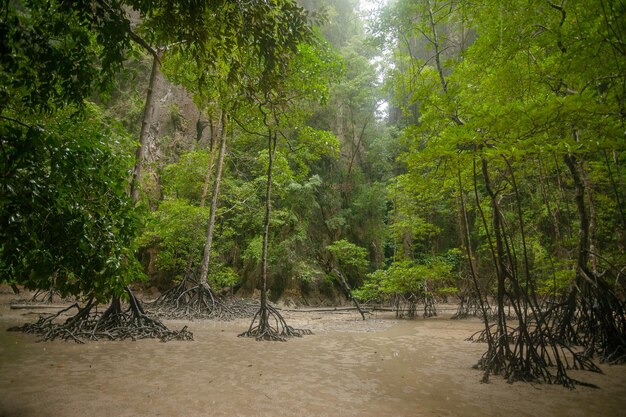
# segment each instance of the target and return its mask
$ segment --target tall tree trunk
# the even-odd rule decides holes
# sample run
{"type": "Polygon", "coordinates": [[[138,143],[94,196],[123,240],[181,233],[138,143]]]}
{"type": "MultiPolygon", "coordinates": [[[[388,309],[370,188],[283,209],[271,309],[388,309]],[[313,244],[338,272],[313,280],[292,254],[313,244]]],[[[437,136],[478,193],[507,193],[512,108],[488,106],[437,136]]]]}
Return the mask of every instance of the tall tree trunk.
{"type": "Polygon", "coordinates": [[[434,17],[434,14],[430,0],[426,0],[429,22],[432,33],[432,37],[431,42],[435,50],[435,54],[434,57],[441,85],[444,93],[447,93],[447,82],[445,79],[443,68],[440,57],[441,53],[441,46],[439,42],[438,34],[434,17]]]}
{"type": "MultiPolygon", "coordinates": [[[[265,123],[268,128],[268,154],[269,158],[267,172],[266,200],[263,237],[262,254],[262,283],[260,301],[260,307],[247,331],[239,335],[243,337],[254,337],[259,340],[286,341],[286,337],[297,337],[313,333],[309,329],[295,329],[288,325],[278,310],[269,304],[267,300],[268,274],[268,255],[270,232],[271,202],[271,197],[273,174],[273,167],[277,144],[277,133],[268,125],[266,116],[265,123]]],[[[277,116],[275,118],[276,125],[278,123],[277,116]]]]}
{"type": "MultiPolygon", "coordinates": [[[[624,211],[624,206],[622,202],[620,191],[624,189],[623,187],[619,187],[612,172],[608,155],[606,151],[604,151],[605,162],[608,173],[613,193],[614,194],[617,208],[623,228],[623,230],[626,230],[626,215],[624,211]]],[[[616,153],[613,150],[615,165],[616,165],[618,180],[620,177],[619,166],[616,153]]]]}
{"type": "Polygon", "coordinates": [[[153,56],[153,62],[148,85],[144,110],[139,140],[135,153],[135,163],[130,186],[130,194],[133,202],[137,203],[139,200],[139,190],[142,178],[143,165],[149,132],[152,122],[154,111],[155,96],[154,95],[154,87],[159,66],[159,60],[162,54],[159,49],[156,56],[153,56]]]}
{"type": "Polygon", "coordinates": [[[493,231],[496,247],[496,251],[494,256],[496,264],[494,265],[496,269],[498,282],[497,285],[497,295],[496,300],[498,308],[497,314],[498,318],[497,324],[498,328],[499,336],[505,340],[504,342],[499,344],[498,349],[508,349],[508,344],[506,341],[508,335],[506,321],[506,316],[504,307],[505,295],[505,280],[507,273],[507,267],[505,263],[505,253],[503,241],[502,224],[502,220],[497,195],[494,189],[490,177],[487,159],[482,158],[482,171],[486,189],[491,201],[492,209],[492,223],[493,231]]]}
{"type": "MultiPolygon", "coordinates": [[[[146,148],[153,117],[155,100],[154,89],[156,78],[158,72],[160,60],[162,53],[162,49],[157,49],[154,53],[152,59],[152,66],[147,89],[141,128],[140,132],[139,141],[135,153],[135,163],[129,191],[133,203],[138,203],[140,198],[140,191],[143,169],[143,164],[145,156],[145,148],[146,148]]],[[[131,303],[138,303],[130,287],[126,286],[126,291],[131,303]]],[[[120,304],[120,297],[116,296],[112,300],[111,306],[113,307],[120,304]]]]}
{"type": "Polygon", "coordinates": [[[559,251],[561,236],[558,218],[558,213],[559,209],[558,204],[554,210],[551,205],[548,197],[548,193],[546,189],[546,176],[544,172],[544,167],[541,157],[538,160],[539,190],[541,191],[542,199],[551,221],[555,251],[558,255],[559,251]]]}
{"type": "MultiPolygon", "coordinates": [[[[466,249],[474,290],[478,299],[479,305],[482,315],[483,323],[487,331],[489,331],[488,305],[486,305],[486,301],[483,297],[478,278],[478,273],[475,266],[473,250],[472,249],[471,236],[465,201],[465,195],[460,168],[457,171],[457,176],[459,191],[460,217],[460,225],[462,229],[461,240],[466,249]]],[[[492,343],[491,337],[487,338],[490,348],[492,343]]]]}
{"type": "Polygon", "coordinates": [[[597,218],[595,198],[595,194],[588,174],[583,164],[581,162],[582,177],[587,196],[587,202],[589,209],[589,231],[588,235],[589,243],[589,254],[591,266],[591,270],[595,275],[598,271],[598,267],[597,262],[598,261],[596,245],[596,222],[597,218]]]}
{"type": "Polygon", "coordinates": [[[546,175],[544,172],[544,165],[540,156],[538,159],[539,190],[541,193],[541,197],[546,209],[552,225],[552,238],[553,242],[552,246],[552,250],[548,252],[548,257],[551,267],[553,280],[552,291],[552,295],[553,299],[556,299],[557,293],[557,283],[556,268],[554,262],[555,255],[559,259],[565,256],[563,252],[561,242],[561,233],[559,225],[559,216],[560,208],[558,202],[558,198],[553,210],[546,187],[547,182],[546,175]]]}
{"type": "Polygon", "coordinates": [[[610,362],[621,363],[626,362],[626,317],[624,303],[615,293],[611,287],[602,276],[589,268],[590,255],[590,230],[593,225],[586,208],[586,200],[585,196],[586,188],[584,178],[581,174],[580,161],[573,155],[568,153],[565,157],[565,162],[569,169],[576,189],[576,201],[579,217],[579,251],[577,261],[576,283],[570,295],[570,300],[578,301],[577,305],[571,303],[566,313],[561,327],[567,329],[575,313],[572,307],[577,308],[579,317],[576,328],[577,334],[582,335],[581,345],[585,346],[585,352],[590,356],[596,353],[600,354],[603,360],[610,362]]]}
{"type": "Polygon", "coordinates": [[[585,188],[578,166],[578,160],[573,154],[568,154],[563,158],[569,170],[576,190],[575,200],[579,219],[579,229],[578,234],[579,240],[578,244],[577,269],[585,275],[588,275],[589,245],[589,218],[586,207],[585,200],[585,188]]]}
{"type": "Polygon", "coordinates": [[[276,144],[277,138],[276,133],[271,131],[271,128],[268,132],[268,147],[269,159],[267,173],[266,200],[264,223],[264,228],[262,250],[262,284],[260,301],[261,303],[260,309],[265,316],[260,318],[262,323],[267,321],[267,311],[266,307],[267,301],[268,273],[268,256],[270,227],[271,205],[271,196],[273,175],[272,177],[274,159],[276,150],[276,144]]]}
{"type": "Polygon", "coordinates": [[[585,206],[584,186],[577,167],[577,158],[571,154],[564,155],[564,161],[569,170],[574,183],[576,192],[575,199],[579,220],[577,264],[576,281],[577,285],[573,285],[567,298],[564,319],[561,323],[559,333],[559,337],[563,339],[576,338],[575,330],[572,328],[577,306],[576,302],[579,294],[581,281],[582,277],[588,277],[587,263],[588,259],[588,218],[585,206]]]}
{"type": "MultiPolygon", "coordinates": [[[[206,200],[214,166],[214,162],[216,150],[214,145],[216,136],[223,134],[221,128],[218,130],[214,129],[214,125],[211,117],[209,118],[210,130],[210,141],[209,145],[210,155],[210,160],[206,170],[204,182],[202,195],[201,196],[200,207],[204,208],[206,205],[206,200]]],[[[194,259],[193,253],[188,256],[188,260],[185,274],[183,281],[187,279],[190,275],[193,267],[194,259]]]]}
{"type": "Polygon", "coordinates": [[[220,121],[219,126],[215,128],[212,120],[210,120],[210,143],[209,147],[210,151],[210,159],[205,176],[205,180],[204,182],[200,205],[201,207],[205,207],[206,199],[214,166],[215,152],[215,138],[218,137],[221,139],[225,134],[224,127],[221,121],[222,117],[220,115],[220,121]]]}
{"type": "Polygon", "coordinates": [[[204,249],[200,273],[199,284],[204,286],[207,285],[208,271],[213,237],[220,185],[222,176],[224,155],[226,151],[227,134],[226,127],[226,114],[224,111],[221,118],[222,130],[220,140],[216,177],[212,195],[209,218],[209,223],[207,229],[207,238],[204,249]]]}

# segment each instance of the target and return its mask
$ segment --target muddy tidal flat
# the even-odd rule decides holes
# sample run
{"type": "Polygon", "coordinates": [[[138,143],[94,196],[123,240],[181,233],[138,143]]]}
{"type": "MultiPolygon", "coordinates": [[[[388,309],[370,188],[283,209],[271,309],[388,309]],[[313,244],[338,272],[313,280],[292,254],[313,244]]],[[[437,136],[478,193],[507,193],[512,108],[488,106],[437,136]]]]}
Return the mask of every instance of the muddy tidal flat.
{"type": "Polygon", "coordinates": [[[160,342],[155,340],[77,343],[59,341],[38,343],[36,336],[6,331],[8,327],[36,320],[38,312],[34,310],[13,310],[9,307],[16,295],[3,293],[0,299],[0,417],[19,417],[242,416],[431,417],[560,416],[601,417],[626,416],[626,366],[601,366],[604,374],[580,372],[574,375],[601,388],[597,389],[582,387],[570,390],[557,386],[519,383],[509,384],[495,376],[488,385],[480,382],[482,374],[472,368],[487,347],[464,340],[482,327],[479,320],[450,320],[451,311],[444,312],[435,319],[396,320],[389,312],[372,314],[364,322],[356,312],[285,311],[284,315],[291,326],[311,329],[315,334],[285,342],[260,342],[236,337],[250,325],[248,319],[226,322],[204,321],[166,321],[173,330],[187,325],[194,334],[194,342],[160,342]]]}

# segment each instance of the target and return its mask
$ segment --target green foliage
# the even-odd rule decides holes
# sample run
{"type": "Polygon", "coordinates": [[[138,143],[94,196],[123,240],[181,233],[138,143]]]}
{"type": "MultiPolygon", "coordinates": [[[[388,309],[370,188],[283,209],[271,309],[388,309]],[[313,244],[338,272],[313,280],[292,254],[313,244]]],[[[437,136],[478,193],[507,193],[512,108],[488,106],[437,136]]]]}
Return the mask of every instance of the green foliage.
{"type": "Polygon", "coordinates": [[[250,241],[248,245],[243,254],[243,259],[247,262],[255,264],[260,264],[261,260],[262,248],[262,236],[259,236],[254,239],[250,241]]]}
{"type": "Polygon", "coordinates": [[[230,267],[219,264],[220,265],[211,265],[210,267],[208,279],[210,287],[217,290],[227,288],[232,288],[240,284],[241,278],[239,274],[238,274],[230,267]]]}
{"type": "Polygon", "coordinates": [[[366,278],[361,286],[352,290],[352,295],[358,300],[362,302],[375,301],[381,301],[384,297],[382,288],[387,278],[386,270],[379,269],[367,275],[366,278]]]}
{"type": "Polygon", "coordinates": [[[299,171],[308,174],[310,166],[324,157],[334,159],[339,156],[340,144],[337,137],[331,131],[315,129],[309,126],[305,126],[297,131],[297,139],[298,146],[295,154],[290,155],[298,165],[299,171]]]}
{"type": "Polygon", "coordinates": [[[341,268],[352,269],[358,272],[363,272],[368,268],[367,251],[361,247],[343,239],[330,244],[326,247],[335,257],[338,263],[341,268]]]}
{"type": "Polygon", "coordinates": [[[204,245],[206,226],[208,222],[208,209],[190,204],[186,201],[181,199],[167,199],[162,201],[157,211],[152,212],[146,224],[145,230],[140,240],[140,244],[145,247],[154,246],[159,249],[156,260],[156,267],[168,275],[173,280],[181,280],[188,272],[189,264],[197,266],[201,258],[204,245]]]}
{"type": "Polygon", "coordinates": [[[108,143],[128,141],[103,124],[95,107],[88,107],[83,117],[72,115],[71,109],[40,119],[40,124],[29,127],[9,122],[2,122],[0,126],[3,154],[0,167],[4,179],[0,189],[0,258],[3,277],[32,289],[46,289],[53,286],[63,294],[95,296],[99,299],[121,294],[126,285],[141,276],[132,249],[138,221],[133,205],[126,193],[126,174],[131,158],[121,149],[114,149],[108,143]]]}
{"type": "Polygon", "coordinates": [[[536,280],[541,292],[557,294],[569,286],[577,250],[575,197],[563,158],[572,154],[581,161],[579,168],[587,178],[587,198],[593,198],[597,225],[593,239],[597,250],[612,264],[623,265],[624,259],[618,248],[623,246],[626,224],[620,208],[624,193],[614,186],[625,181],[609,174],[621,171],[624,139],[623,126],[624,90],[623,47],[615,47],[626,37],[622,6],[612,1],[604,4],[574,1],[559,5],[536,1],[505,1],[468,3],[439,1],[423,2],[400,1],[389,4],[372,25],[379,44],[392,45],[393,68],[389,69],[386,83],[400,116],[392,119],[402,128],[402,137],[408,151],[400,158],[408,171],[394,180],[391,195],[393,203],[390,226],[399,258],[412,259],[433,245],[440,250],[458,245],[459,236],[464,235],[459,207],[459,195],[465,200],[471,245],[476,249],[478,268],[486,282],[494,273],[491,255],[494,208],[486,197],[487,177],[498,194],[499,209],[506,225],[506,238],[514,259],[513,273],[523,282],[536,280]],[[616,59],[597,59],[601,56],[611,56],[616,59]]]}
{"type": "MultiPolygon", "coordinates": [[[[44,275],[72,277],[60,285],[65,293],[82,292],[104,298],[119,291],[134,275],[121,276],[124,263],[133,266],[131,238],[136,226],[133,211],[123,195],[126,187],[123,174],[132,164],[117,157],[131,147],[127,140],[109,150],[110,132],[101,135],[99,149],[94,138],[100,117],[86,136],[79,134],[87,120],[69,116],[70,109],[79,113],[87,96],[100,93],[132,52],[131,41],[141,50],[155,52],[156,45],[164,47],[163,72],[192,91],[202,110],[211,117],[223,111],[231,129],[236,116],[245,132],[258,131],[271,110],[286,137],[297,142],[297,153],[284,152],[278,161],[277,197],[286,199],[285,207],[276,211],[273,221],[278,227],[277,237],[298,229],[293,238],[280,240],[277,251],[307,257],[302,248],[303,234],[297,220],[310,210],[310,198],[320,179],[309,173],[309,165],[324,158],[334,158],[338,152],[336,137],[321,129],[302,129],[299,135],[294,128],[302,125],[309,103],[323,101],[328,94],[328,80],[341,70],[341,63],[329,47],[315,35],[310,25],[316,18],[290,0],[193,2],[140,0],[120,0],[81,4],[61,1],[4,2],[0,12],[0,113],[4,156],[2,178],[10,178],[2,194],[3,213],[27,209],[21,200],[25,185],[20,163],[35,181],[52,181],[56,184],[33,189],[33,195],[43,195],[55,214],[73,211],[71,216],[86,217],[72,222],[90,231],[83,236],[91,242],[84,248],[76,243],[79,251],[91,251],[92,262],[85,261],[82,253],[74,257],[70,245],[61,257],[51,237],[33,239],[31,253],[18,255],[12,243],[2,245],[2,269],[11,269],[10,279],[26,280],[17,275],[42,253],[55,253],[31,264],[38,272],[28,285],[44,285],[44,275]],[[67,150],[66,159],[77,158],[76,177],[63,182],[56,177],[54,161],[61,160],[56,148],[67,150]],[[111,261],[96,273],[109,278],[118,272],[117,282],[102,282],[105,278],[86,276],[107,253],[111,261]],[[90,205],[107,207],[110,225],[90,211],[90,205]],[[127,14],[140,14],[139,24],[132,29],[127,14]],[[77,264],[71,266],[63,265],[71,255],[77,264]],[[104,155],[109,151],[116,157],[109,161],[104,155]],[[85,184],[77,185],[79,175],[85,178],[85,184]],[[79,261],[85,269],[75,273],[79,261]],[[98,238],[96,224],[104,235],[98,238]],[[97,165],[88,168],[87,159],[97,165]],[[37,157],[24,157],[32,151],[37,157]],[[87,203],[72,204],[85,198],[87,203]]],[[[207,214],[197,206],[204,190],[209,152],[199,151],[183,155],[176,163],[163,169],[163,201],[152,201],[159,208],[150,216],[141,244],[158,246],[157,267],[178,278],[196,261],[202,244],[207,214]]],[[[257,162],[244,167],[230,166],[236,174],[224,180],[227,197],[218,215],[216,283],[232,284],[242,260],[255,258],[244,248],[253,246],[261,225],[254,209],[259,206],[260,181],[268,155],[260,152],[257,162]]],[[[111,106],[109,114],[124,120],[128,129],[142,112],[143,92],[130,93],[131,105],[120,104],[135,82],[122,80],[128,84],[101,99],[111,106]]],[[[33,219],[18,230],[8,214],[2,219],[12,226],[1,233],[11,242],[38,225],[33,219]]],[[[185,123],[176,103],[169,114],[179,129],[185,123]]],[[[51,215],[39,219],[44,230],[51,215]]],[[[140,68],[146,62],[132,61],[129,65],[140,68]]],[[[63,159],[62,170],[69,170],[70,163],[63,159]]],[[[79,240],[80,231],[71,229],[79,240]]],[[[249,136],[238,132],[231,136],[249,136]]]]}
{"type": "Polygon", "coordinates": [[[130,45],[128,30],[130,26],[120,2],[114,1],[107,5],[101,3],[34,0],[26,2],[20,1],[4,1],[0,7],[0,115],[7,107],[26,108],[30,111],[51,111],[69,104],[81,106],[94,90],[103,88],[121,66],[130,45]]]}
{"type": "Polygon", "coordinates": [[[313,38],[310,18],[316,19],[291,0],[253,1],[239,1],[221,0],[210,2],[194,2],[155,0],[131,0],[131,4],[142,13],[143,21],[142,28],[151,43],[157,45],[167,45],[178,42],[177,48],[194,60],[199,68],[226,66],[226,79],[231,86],[242,81],[249,69],[248,60],[256,61],[260,69],[260,86],[267,92],[273,87],[278,74],[283,71],[289,56],[293,54],[301,43],[310,42],[313,38]]]}
{"type": "Polygon", "coordinates": [[[402,296],[412,294],[420,296],[445,295],[457,292],[454,283],[454,272],[458,267],[460,255],[458,250],[453,250],[443,255],[426,258],[419,262],[403,261],[393,262],[386,270],[377,270],[367,275],[367,279],[362,286],[354,290],[353,294],[362,301],[387,299],[391,296],[398,295],[402,296]]]}
{"type": "Polygon", "coordinates": [[[206,175],[209,169],[209,165],[211,158],[210,151],[202,148],[201,150],[184,153],[177,162],[166,166],[163,171],[162,176],[162,181],[163,193],[166,197],[180,199],[199,205],[204,189],[206,175]]]}
{"type": "Polygon", "coordinates": [[[351,286],[359,285],[362,281],[363,277],[369,268],[368,254],[367,250],[344,239],[334,242],[326,247],[336,260],[336,264],[339,270],[347,279],[351,286]]]}

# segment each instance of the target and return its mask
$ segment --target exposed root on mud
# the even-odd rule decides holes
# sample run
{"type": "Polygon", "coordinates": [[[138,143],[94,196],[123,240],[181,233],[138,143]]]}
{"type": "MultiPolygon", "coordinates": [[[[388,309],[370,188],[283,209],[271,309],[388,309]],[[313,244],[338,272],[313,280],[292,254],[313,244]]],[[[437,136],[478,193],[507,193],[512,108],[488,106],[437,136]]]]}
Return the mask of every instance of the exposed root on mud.
{"type": "Polygon", "coordinates": [[[68,296],[64,297],[57,291],[52,287],[48,289],[39,289],[34,292],[32,296],[26,297],[18,300],[19,303],[28,304],[50,304],[61,303],[65,304],[76,301],[74,297],[68,296]]]}
{"type": "Polygon", "coordinates": [[[483,306],[485,307],[487,316],[494,319],[496,316],[495,312],[489,307],[487,300],[482,300],[484,305],[481,305],[481,299],[474,292],[467,295],[461,295],[459,304],[456,313],[450,319],[456,320],[470,318],[481,318],[485,315],[482,310],[483,306]]]}
{"type": "Polygon", "coordinates": [[[550,312],[550,322],[556,337],[561,343],[585,347],[584,355],[588,357],[596,357],[602,362],[613,364],[619,364],[626,363],[626,305],[616,294],[603,277],[588,271],[579,272],[585,275],[562,302],[554,305],[550,312]]]}
{"type": "Polygon", "coordinates": [[[591,385],[567,376],[570,369],[601,372],[594,359],[611,364],[626,363],[626,306],[603,277],[582,267],[578,271],[577,282],[562,299],[553,298],[539,303],[534,295],[528,295],[519,288],[513,288],[519,297],[506,293],[509,310],[508,315],[502,305],[497,311],[496,317],[490,319],[484,330],[474,335],[469,339],[488,343],[488,349],[475,367],[484,371],[483,381],[487,381],[491,374],[503,375],[508,381],[534,381],[560,384],[569,388],[579,385],[591,385]]]}
{"type": "Polygon", "coordinates": [[[119,298],[114,298],[108,308],[102,313],[98,312],[96,305],[91,298],[83,308],[76,303],[54,314],[41,316],[37,322],[11,328],[9,330],[39,335],[43,341],[59,339],[81,343],[98,340],[122,340],[129,339],[134,340],[150,338],[159,339],[163,342],[173,340],[193,340],[193,334],[188,331],[186,326],[178,331],[169,330],[160,320],[148,316],[132,293],[127,289],[130,298],[128,307],[123,309],[119,298]],[[57,320],[61,315],[73,309],[77,309],[77,313],[60,324],[57,320]]]}
{"type": "Polygon", "coordinates": [[[296,329],[288,325],[278,310],[267,303],[257,311],[249,328],[246,332],[240,334],[239,337],[253,337],[258,341],[280,341],[285,342],[288,337],[300,337],[304,335],[309,335],[313,334],[311,330],[305,329],[296,329]]]}
{"type": "Polygon", "coordinates": [[[158,317],[173,319],[206,319],[229,320],[252,317],[258,308],[258,304],[253,304],[234,299],[226,301],[216,294],[208,285],[195,283],[186,277],[178,284],[165,292],[153,302],[147,305],[148,311],[158,317]]]}
{"type": "Polygon", "coordinates": [[[488,349],[473,368],[484,371],[482,381],[487,383],[491,374],[501,375],[509,382],[521,381],[528,382],[542,382],[562,385],[568,388],[573,388],[577,385],[597,388],[596,386],[570,377],[567,371],[572,370],[585,370],[602,373],[600,369],[595,365],[591,359],[572,347],[560,343],[549,335],[538,328],[531,329],[507,328],[506,337],[501,337],[499,332],[495,328],[490,331],[481,331],[475,341],[483,341],[489,344],[488,349]],[[532,345],[527,342],[533,340],[532,345]]]}
{"type": "Polygon", "coordinates": [[[52,287],[51,289],[45,290],[37,290],[30,300],[32,302],[52,303],[56,292],[52,287]]]}
{"type": "Polygon", "coordinates": [[[409,293],[406,294],[395,296],[392,302],[393,307],[395,311],[396,318],[400,319],[406,316],[409,320],[417,317],[417,310],[419,305],[423,303],[423,318],[437,317],[436,300],[432,295],[420,293],[409,293]]]}
{"type": "Polygon", "coordinates": [[[513,303],[514,308],[517,314],[513,316],[504,312],[498,313],[483,330],[475,333],[467,341],[487,343],[488,348],[474,368],[483,371],[482,382],[488,382],[490,375],[501,375],[509,382],[521,381],[528,382],[540,382],[563,385],[568,388],[573,388],[578,385],[596,387],[591,384],[573,378],[568,375],[568,370],[585,370],[595,372],[602,372],[581,347],[565,342],[556,336],[550,318],[550,311],[531,308],[532,312],[524,313],[518,304],[513,303]],[[511,319],[515,326],[508,324],[511,319]]]}

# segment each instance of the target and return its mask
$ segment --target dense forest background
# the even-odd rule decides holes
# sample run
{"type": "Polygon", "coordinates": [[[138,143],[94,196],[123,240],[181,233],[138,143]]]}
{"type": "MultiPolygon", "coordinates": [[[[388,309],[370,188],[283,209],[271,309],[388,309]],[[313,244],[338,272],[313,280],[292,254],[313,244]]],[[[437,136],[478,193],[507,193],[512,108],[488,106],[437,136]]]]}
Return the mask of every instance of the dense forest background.
{"type": "Polygon", "coordinates": [[[290,300],[300,304],[339,303],[353,296],[363,302],[390,303],[409,316],[436,314],[435,302],[452,297],[460,302],[459,314],[483,317],[490,351],[484,366],[495,373],[501,366],[519,377],[518,365],[569,339],[617,362],[626,358],[623,302],[626,277],[626,153],[626,7],[621,1],[486,1],[392,0],[384,4],[360,4],[355,0],[278,1],[268,9],[259,2],[234,2],[190,10],[163,2],[2,2],[0,120],[2,143],[0,199],[0,269],[3,281],[103,301],[123,295],[127,284],[143,281],[165,291],[189,280],[207,285],[212,294],[248,297],[266,287],[270,300],[290,300]],[[521,327],[509,328],[509,315],[520,318],[521,327]]]}
{"type": "MultiPolygon", "coordinates": [[[[394,157],[386,142],[389,137],[384,121],[376,111],[383,98],[379,74],[370,62],[378,52],[367,41],[356,1],[333,4],[304,3],[305,8],[327,12],[327,22],[318,32],[323,48],[305,64],[325,77],[318,86],[310,86],[313,99],[302,108],[293,108],[288,116],[290,125],[283,132],[276,151],[272,203],[273,209],[269,256],[269,285],[271,298],[291,297],[299,303],[329,300],[336,303],[339,289],[334,283],[333,271],[338,265],[338,258],[327,246],[339,241],[345,245],[337,250],[357,252],[358,269],[348,271],[351,284],[360,285],[366,273],[384,265],[385,250],[390,251],[386,230],[386,181],[393,175],[394,157]]],[[[176,102],[160,105],[161,134],[153,131],[151,146],[154,150],[143,197],[146,206],[152,209],[140,242],[143,262],[153,282],[164,288],[200,266],[205,242],[210,209],[207,196],[214,187],[216,176],[210,170],[216,163],[221,131],[221,109],[206,109],[199,115],[195,106],[185,108],[176,102]]],[[[221,181],[210,265],[209,281],[216,288],[226,287],[249,296],[260,283],[266,165],[268,157],[266,144],[254,130],[242,125],[250,116],[243,111],[231,124],[221,181]]],[[[181,81],[180,62],[162,68],[168,80],[181,81]]],[[[137,136],[139,122],[129,124],[137,136]]],[[[126,91],[120,91],[120,100],[126,103],[126,91]]]]}

